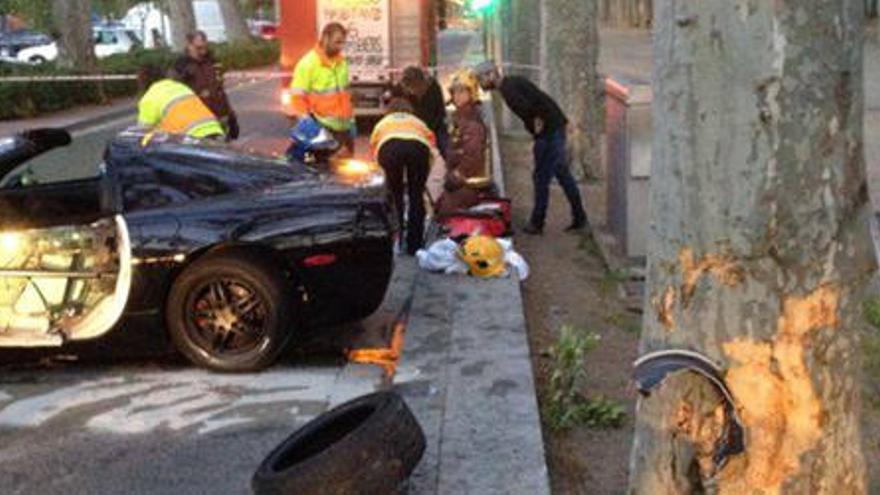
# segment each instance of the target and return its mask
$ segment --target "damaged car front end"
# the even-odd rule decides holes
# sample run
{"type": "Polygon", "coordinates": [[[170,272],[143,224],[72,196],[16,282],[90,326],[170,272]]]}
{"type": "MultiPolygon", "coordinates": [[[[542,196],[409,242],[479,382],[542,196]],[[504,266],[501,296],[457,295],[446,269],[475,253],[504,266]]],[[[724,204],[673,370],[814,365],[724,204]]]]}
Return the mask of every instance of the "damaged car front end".
{"type": "Polygon", "coordinates": [[[393,224],[381,169],[370,163],[344,162],[321,168],[182,137],[125,132],[112,141],[95,176],[72,180],[45,180],[28,167],[27,160],[47,150],[70,143],[64,132],[53,130],[19,134],[0,146],[0,240],[5,245],[0,258],[0,346],[17,347],[59,346],[71,341],[93,339],[122,326],[129,331],[153,331],[163,325],[180,351],[197,364],[221,370],[242,371],[268,367],[280,351],[307,327],[352,321],[369,315],[380,305],[389,282],[393,263],[393,224]]]}

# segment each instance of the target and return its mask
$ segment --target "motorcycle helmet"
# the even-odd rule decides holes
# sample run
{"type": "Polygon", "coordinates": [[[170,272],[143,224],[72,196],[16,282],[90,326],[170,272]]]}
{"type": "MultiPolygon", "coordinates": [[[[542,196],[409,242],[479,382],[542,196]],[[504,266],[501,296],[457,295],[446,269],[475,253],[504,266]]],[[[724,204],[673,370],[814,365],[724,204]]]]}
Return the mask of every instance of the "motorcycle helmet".
{"type": "Polygon", "coordinates": [[[292,142],[287,152],[288,158],[306,163],[313,163],[325,161],[337,151],[340,144],[325,127],[323,127],[312,115],[299,120],[291,130],[290,138],[292,142]]]}

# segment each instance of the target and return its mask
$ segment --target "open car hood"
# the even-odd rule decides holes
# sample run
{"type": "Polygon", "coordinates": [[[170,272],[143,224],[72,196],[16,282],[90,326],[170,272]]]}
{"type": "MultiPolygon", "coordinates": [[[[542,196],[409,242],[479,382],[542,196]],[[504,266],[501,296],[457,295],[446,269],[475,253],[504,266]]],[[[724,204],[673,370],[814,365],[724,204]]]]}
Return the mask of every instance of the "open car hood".
{"type": "Polygon", "coordinates": [[[69,145],[71,141],[71,136],[66,130],[57,128],[31,129],[12,136],[0,137],[0,179],[21,164],[41,154],[53,149],[69,145]]]}

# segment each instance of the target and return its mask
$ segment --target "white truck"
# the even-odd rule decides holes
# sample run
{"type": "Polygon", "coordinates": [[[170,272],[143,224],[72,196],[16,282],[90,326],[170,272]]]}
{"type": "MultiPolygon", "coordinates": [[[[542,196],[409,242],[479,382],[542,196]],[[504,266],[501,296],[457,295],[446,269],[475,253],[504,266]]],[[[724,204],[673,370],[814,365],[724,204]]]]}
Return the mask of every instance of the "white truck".
{"type": "MultiPolygon", "coordinates": [[[[350,64],[353,96],[357,115],[381,114],[381,96],[392,80],[393,75],[409,65],[428,67],[432,63],[436,42],[436,0],[279,0],[279,22],[277,35],[281,45],[280,65],[282,70],[291,72],[298,60],[316,44],[322,27],[330,22],[339,22],[348,28],[349,34],[345,54],[350,64]]],[[[285,113],[290,114],[289,77],[282,80],[282,103],[285,113]]]]}

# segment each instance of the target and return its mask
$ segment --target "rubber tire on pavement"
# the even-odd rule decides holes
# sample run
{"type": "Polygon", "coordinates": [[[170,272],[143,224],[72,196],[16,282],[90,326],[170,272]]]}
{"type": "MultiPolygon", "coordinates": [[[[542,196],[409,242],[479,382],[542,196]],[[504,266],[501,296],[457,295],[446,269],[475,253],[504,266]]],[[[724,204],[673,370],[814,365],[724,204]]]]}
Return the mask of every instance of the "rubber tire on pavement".
{"type": "Polygon", "coordinates": [[[242,372],[259,371],[273,364],[297,330],[295,325],[296,303],[288,282],[280,270],[251,253],[239,251],[209,256],[188,266],[174,283],[170,291],[166,305],[166,323],[171,339],[180,353],[196,365],[223,372],[242,372]],[[186,304],[188,293],[213,277],[228,277],[241,280],[258,292],[268,306],[269,323],[261,344],[254,351],[231,357],[218,356],[199,346],[188,334],[186,327],[186,304]]]}
{"type": "Polygon", "coordinates": [[[426,443],[424,433],[409,408],[397,393],[384,391],[359,397],[321,415],[295,432],[270,453],[260,465],[252,479],[252,487],[256,495],[296,494],[301,495],[349,495],[383,495],[395,493],[412,472],[424,453],[426,443]]]}

